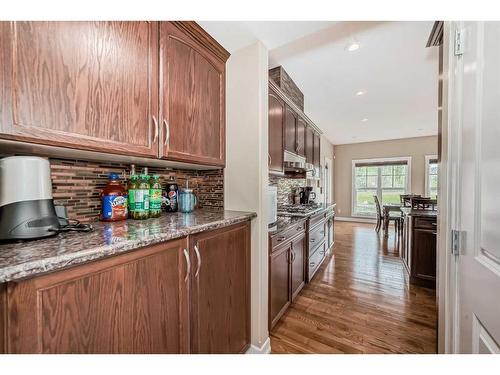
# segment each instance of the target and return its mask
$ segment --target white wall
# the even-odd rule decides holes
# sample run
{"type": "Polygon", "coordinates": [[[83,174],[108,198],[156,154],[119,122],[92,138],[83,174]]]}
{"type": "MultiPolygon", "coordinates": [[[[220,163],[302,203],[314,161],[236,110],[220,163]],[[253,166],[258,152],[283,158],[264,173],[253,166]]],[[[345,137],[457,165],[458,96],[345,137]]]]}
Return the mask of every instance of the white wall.
{"type": "Polygon", "coordinates": [[[224,175],[224,205],[227,210],[255,211],[258,216],[253,220],[251,238],[252,245],[251,252],[251,352],[269,351],[268,326],[267,322],[268,306],[268,255],[266,194],[268,183],[268,167],[267,163],[268,145],[268,52],[262,43],[258,42],[233,53],[226,64],[226,167],[224,175]]]}

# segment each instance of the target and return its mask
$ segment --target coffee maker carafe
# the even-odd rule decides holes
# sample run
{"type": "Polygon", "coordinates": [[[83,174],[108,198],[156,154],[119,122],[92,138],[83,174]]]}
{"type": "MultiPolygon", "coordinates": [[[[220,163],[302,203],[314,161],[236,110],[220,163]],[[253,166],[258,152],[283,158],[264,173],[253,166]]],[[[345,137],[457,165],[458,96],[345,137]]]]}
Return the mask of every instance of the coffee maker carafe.
{"type": "Polygon", "coordinates": [[[315,192],[311,191],[313,190],[313,188],[308,186],[308,187],[301,188],[300,195],[300,203],[303,204],[310,204],[316,197],[316,196],[315,192]]]}

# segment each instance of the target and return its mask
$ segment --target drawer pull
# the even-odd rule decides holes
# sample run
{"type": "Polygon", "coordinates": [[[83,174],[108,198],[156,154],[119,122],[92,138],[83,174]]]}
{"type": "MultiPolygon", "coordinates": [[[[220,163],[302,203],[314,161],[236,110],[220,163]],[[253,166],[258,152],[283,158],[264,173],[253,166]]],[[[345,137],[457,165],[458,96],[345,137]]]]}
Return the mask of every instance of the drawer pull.
{"type": "Polygon", "coordinates": [[[313,268],[315,267],[316,263],[314,262],[310,262],[309,266],[313,268]]]}
{"type": "Polygon", "coordinates": [[[320,231],[319,233],[322,235],[326,234],[325,233],[325,231],[320,231]]]}
{"type": "Polygon", "coordinates": [[[314,240],[316,239],[312,238],[311,237],[310,242],[314,243],[316,241],[314,240]]]}
{"type": "Polygon", "coordinates": [[[296,258],[296,255],[294,251],[291,252],[292,257],[291,262],[294,262],[296,258]]]}
{"type": "Polygon", "coordinates": [[[302,226],[300,226],[295,229],[298,231],[299,231],[303,229],[302,226]]]}
{"type": "Polygon", "coordinates": [[[321,255],[325,255],[325,251],[324,250],[320,250],[320,253],[321,255]]]}
{"type": "Polygon", "coordinates": [[[432,222],[431,225],[436,226],[437,226],[437,223],[432,222]]]}
{"type": "Polygon", "coordinates": [[[277,241],[280,242],[284,241],[286,238],[285,236],[281,236],[277,238],[277,241]]]}

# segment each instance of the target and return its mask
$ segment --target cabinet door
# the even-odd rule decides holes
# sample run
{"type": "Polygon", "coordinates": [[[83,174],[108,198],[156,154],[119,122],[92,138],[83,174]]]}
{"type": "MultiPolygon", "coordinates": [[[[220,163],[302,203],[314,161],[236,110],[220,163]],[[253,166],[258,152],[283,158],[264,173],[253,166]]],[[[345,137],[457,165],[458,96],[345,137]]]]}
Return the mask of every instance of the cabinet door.
{"type": "Polygon", "coordinates": [[[160,151],[162,157],[173,160],[213,165],[224,165],[225,161],[225,62],[216,57],[211,51],[173,23],[169,22],[160,22],[160,105],[161,133],[160,151]]]}
{"type": "Polygon", "coordinates": [[[297,153],[296,130],[297,116],[293,110],[286,106],[285,123],[285,150],[293,153],[297,153]]]}
{"type": "Polygon", "coordinates": [[[314,134],[313,130],[309,127],[306,128],[305,141],[305,150],[306,162],[309,163],[313,164],[314,162],[314,146],[313,148],[314,142],[314,134]]]}
{"type": "Polygon", "coordinates": [[[0,98],[2,108],[0,131],[9,138],[36,143],[130,155],[149,156],[158,156],[157,129],[156,125],[158,85],[157,64],[157,24],[144,22],[13,22],[0,25],[3,48],[0,77],[5,95],[0,98]]]}
{"type": "Polygon", "coordinates": [[[303,119],[299,117],[297,120],[297,128],[296,132],[297,144],[297,153],[302,156],[306,156],[305,143],[306,124],[304,120],[303,119]]]}
{"type": "Polygon", "coordinates": [[[306,241],[305,234],[300,237],[292,242],[291,251],[291,296],[293,301],[303,287],[305,283],[305,251],[306,241]]]}
{"type": "Polygon", "coordinates": [[[313,146],[314,150],[314,155],[313,162],[314,166],[319,167],[320,165],[320,135],[316,134],[315,133],[313,138],[314,144],[313,146]]]}
{"type": "Polygon", "coordinates": [[[282,173],[284,172],[283,168],[284,148],[283,142],[284,140],[284,114],[285,110],[283,101],[270,91],[269,96],[269,111],[268,109],[269,117],[269,172],[275,172],[282,173]]]}
{"type": "Polygon", "coordinates": [[[290,244],[280,249],[275,251],[269,258],[269,330],[271,330],[281,317],[288,307],[291,301],[290,288],[290,266],[289,262],[290,254],[290,244]]]}
{"type": "Polygon", "coordinates": [[[419,229],[415,228],[413,236],[412,258],[412,276],[426,280],[434,281],[436,277],[436,233],[434,230],[426,229],[419,229]]]}
{"type": "Polygon", "coordinates": [[[200,233],[190,238],[190,256],[192,261],[191,326],[191,353],[239,353],[247,350],[250,340],[250,222],[234,226],[217,230],[200,233]]]}
{"type": "Polygon", "coordinates": [[[187,269],[184,254],[187,244],[185,239],[152,246],[134,252],[28,280],[8,285],[8,312],[9,316],[8,339],[8,349],[10,353],[178,353],[187,352],[189,348],[189,323],[187,289],[185,278],[187,269]]]}

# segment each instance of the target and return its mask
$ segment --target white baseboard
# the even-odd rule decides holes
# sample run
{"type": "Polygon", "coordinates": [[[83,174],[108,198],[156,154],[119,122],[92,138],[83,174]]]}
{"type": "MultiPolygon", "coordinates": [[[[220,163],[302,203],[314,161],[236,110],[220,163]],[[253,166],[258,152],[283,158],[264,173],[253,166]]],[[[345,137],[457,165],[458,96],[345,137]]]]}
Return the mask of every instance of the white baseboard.
{"type": "Polygon", "coordinates": [[[268,337],[261,347],[256,346],[252,344],[248,350],[247,350],[246,354],[269,354],[271,353],[271,349],[270,338],[268,337]]]}
{"type": "Polygon", "coordinates": [[[335,216],[335,221],[342,221],[353,222],[376,224],[376,219],[366,218],[348,217],[341,217],[335,216]]]}

